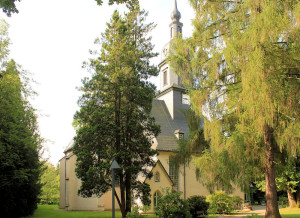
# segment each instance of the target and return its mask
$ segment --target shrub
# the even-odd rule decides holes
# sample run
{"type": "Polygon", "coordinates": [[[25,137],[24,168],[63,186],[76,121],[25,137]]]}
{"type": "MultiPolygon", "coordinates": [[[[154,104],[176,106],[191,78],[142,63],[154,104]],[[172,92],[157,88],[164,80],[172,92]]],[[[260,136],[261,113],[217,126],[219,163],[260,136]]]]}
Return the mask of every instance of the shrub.
{"type": "Polygon", "coordinates": [[[243,199],[238,196],[232,196],[233,208],[236,210],[242,209],[243,199]]]}
{"type": "Polygon", "coordinates": [[[204,196],[192,196],[187,199],[187,201],[189,206],[189,210],[192,216],[193,217],[197,217],[197,211],[203,211],[203,214],[207,215],[207,211],[209,206],[209,204],[206,200],[206,197],[204,196]]]}
{"type": "Polygon", "coordinates": [[[133,207],[131,212],[127,213],[126,218],[143,218],[144,216],[139,213],[139,207],[133,207]]]}
{"type": "Polygon", "coordinates": [[[192,217],[189,211],[188,203],[182,199],[180,197],[180,193],[178,192],[173,191],[169,189],[165,189],[163,195],[160,196],[158,200],[158,205],[155,209],[155,213],[160,217],[165,218],[190,218],[192,217]]]}
{"type": "Polygon", "coordinates": [[[233,200],[232,202],[232,197],[227,194],[223,191],[218,191],[213,194],[208,196],[207,195],[207,200],[209,203],[209,207],[208,212],[212,214],[227,214],[233,211],[234,207],[233,200]]]}
{"type": "Polygon", "coordinates": [[[284,208],[289,206],[289,202],[287,197],[283,196],[280,196],[278,199],[278,205],[280,205],[284,208]]]}

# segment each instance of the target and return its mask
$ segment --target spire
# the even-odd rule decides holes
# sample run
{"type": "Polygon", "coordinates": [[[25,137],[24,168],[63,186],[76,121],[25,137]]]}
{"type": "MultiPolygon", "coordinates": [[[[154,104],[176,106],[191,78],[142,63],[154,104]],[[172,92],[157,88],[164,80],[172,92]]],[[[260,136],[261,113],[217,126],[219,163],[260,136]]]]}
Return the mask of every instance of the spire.
{"type": "Polygon", "coordinates": [[[181,13],[178,11],[177,6],[177,2],[178,1],[174,0],[174,4],[175,3],[173,12],[171,13],[171,17],[172,21],[179,21],[181,17],[181,13]]]}
{"type": "Polygon", "coordinates": [[[177,6],[177,2],[178,1],[174,0],[174,9],[171,14],[172,24],[171,22],[170,27],[171,39],[172,39],[180,34],[182,34],[182,28],[183,24],[179,21],[181,18],[181,14],[178,10],[177,6]]]}

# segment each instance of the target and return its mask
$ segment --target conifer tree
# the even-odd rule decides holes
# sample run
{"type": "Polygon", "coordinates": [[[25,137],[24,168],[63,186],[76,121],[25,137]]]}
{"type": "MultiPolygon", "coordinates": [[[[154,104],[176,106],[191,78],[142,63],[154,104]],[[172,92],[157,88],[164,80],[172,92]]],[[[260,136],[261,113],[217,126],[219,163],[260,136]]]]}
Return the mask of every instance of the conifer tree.
{"type": "Polygon", "coordinates": [[[89,66],[93,77],[84,79],[82,88],[83,94],[79,101],[80,110],[76,113],[74,118],[78,126],[77,133],[75,138],[74,153],[77,157],[76,172],[82,183],[78,193],[85,197],[90,197],[94,195],[100,196],[111,189],[111,171],[110,166],[114,158],[122,168],[116,172],[120,188],[120,194],[117,198],[123,217],[131,210],[131,204],[132,194],[142,199],[143,203],[149,204],[149,193],[150,189],[148,185],[137,180],[137,176],[149,176],[147,168],[154,165],[152,158],[157,152],[151,149],[151,138],[158,135],[159,129],[150,113],[152,105],[152,100],[155,94],[155,86],[146,80],[151,76],[156,76],[158,72],[157,67],[150,64],[150,59],[158,54],[152,52],[153,48],[151,40],[147,35],[154,27],[153,23],[145,24],[146,14],[144,10],[140,10],[138,4],[128,5],[129,11],[122,17],[117,10],[114,13],[100,42],[101,46],[101,51],[98,58],[90,60],[89,66]]]}
{"type": "Polygon", "coordinates": [[[0,63],[1,67],[0,86],[0,208],[2,217],[18,217],[31,215],[37,207],[39,201],[38,196],[40,192],[41,186],[39,181],[41,169],[40,171],[41,164],[39,160],[39,153],[42,141],[38,130],[37,119],[34,108],[29,103],[28,98],[32,93],[25,72],[12,60],[8,60],[8,49],[9,39],[7,35],[7,24],[1,19],[0,26],[0,63]]]}
{"type": "Polygon", "coordinates": [[[192,37],[185,39],[177,39],[173,46],[173,52],[170,56],[172,65],[190,90],[190,95],[193,109],[199,114],[205,113],[206,117],[204,124],[205,136],[210,143],[209,155],[217,156],[222,155],[232,169],[230,174],[231,179],[243,186],[261,170],[264,171],[266,183],[266,217],[280,217],[277,202],[277,197],[275,179],[275,171],[277,154],[284,150],[291,156],[299,153],[299,87],[299,38],[300,34],[299,27],[300,22],[299,18],[300,6],[299,1],[293,0],[237,0],[233,1],[215,0],[189,0],[196,13],[193,23],[195,29],[192,37]]]}

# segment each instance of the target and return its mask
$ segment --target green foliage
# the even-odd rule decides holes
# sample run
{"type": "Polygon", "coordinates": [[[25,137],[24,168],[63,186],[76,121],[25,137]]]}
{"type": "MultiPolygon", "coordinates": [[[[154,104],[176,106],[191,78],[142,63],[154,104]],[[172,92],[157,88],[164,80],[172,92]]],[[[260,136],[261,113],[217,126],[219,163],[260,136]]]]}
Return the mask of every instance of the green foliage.
{"type": "Polygon", "coordinates": [[[0,0],[0,8],[2,8],[3,12],[7,14],[7,16],[11,16],[12,13],[18,13],[18,11],[16,7],[15,2],[18,1],[20,2],[22,0],[0,0]]]}
{"type": "Polygon", "coordinates": [[[289,206],[289,202],[287,197],[283,196],[280,196],[278,199],[278,204],[283,208],[288,207],[289,206]]]}
{"type": "MultiPolygon", "coordinates": [[[[211,214],[227,214],[231,213],[234,209],[234,204],[233,197],[227,194],[223,191],[217,191],[213,194],[206,197],[208,198],[206,198],[209,203],[209,207],[208,212],[211,214]]],[[[235,200],[236,202],[236,199],[235,200]]]]}
{"type": "Polygon", "coordinates": [[[170,54],[170,60],[173,68],[188,88],[193,110],[199,115],[205,114],[204,125],[204,131],[205,139],[209,142],[211,155],[207,153],[207,158],[215,171],[203,171],[201,175],[210,178],[215,177],[218,183],[223,184],[225,179],[237,184],[245,191],[249,186],[249,182],[254,180],[263,173],[270,179],[266,190],[267,198],[267,215],[279,217],[276,201],[275,178],[275,164],[278,160],[278,153],[285,151],[291,156],[300,153],[300,118],[299,103],[300,93],[299,78],[300,40],[299,21],[300,3],[296,0],[277,0],[271,1],[263,0],[213,1],[189,0],[196,13],[193,21],[194,31],[192,37],[185,39],[176,39],[171,48],[174,52],[170,54]],[[229,176],[216,177],[224,174],[229,176]],[[216,166],[222,166],[219,171],[216,166]],[[220,160],[225,160],[223,164],[220,160]]]}
{"type": "Polygon", "coordinates": [[[155,208],[155,212],[159,217],[164,218],[185,218],[192,217],[189,211],[189,207],[188,202],[180,198],[180,192],[177,192],[169,189],[165,189],[163,194],[159,196],[158,204],[155,208]]]}
{"type": "Polygon", "coordinates": [[[156,150],[151,149],[152,143],[152,138],[157,136],[160,130],[159,126],[155,124],[154,118],[150,114],[153,98],[155,94],[155,86],[146,80],[158,74],[157,67],[150,64],[150,59],[158,55],[152,51],[151,37],[146,36],[154,27],[153,23],[145,24],[147,13],[137,5],[129,7],[130,11],[123,16],[115,11],[101,39],[96,41],[102,45],[97,58],[91,60],[86,65],[92,73],[91,78],[84,78],[81,90],[83,94],[78,102],[80,109],[75,115],[76,135],[73,153],[77,156],[76,173],[82,182],[79,192],[83,197],[100,196],[111,189],[111,162],[114,158],[119,164],[121,168],[115,172],[120,185],[121,198],[121,210],[124,215],[131,210],[131,193],[133,192],[140,196],[145,204],[149,204],[149,185],[136,180],[137,175],[150,176],[148,169],[155,164],[151,157],[157,154],[156,150]]]}
{"type": "Polygon", "coordinates": [[[41,176],[41,184],[43,185],[41,191],[40,198],[40,202],[43,204],[57,204],[59,203],[60,185],[60,174],[59,167],[54,167],[52,163],[46,162],[43,167],[44,167],[44,170],[41,176]]]}
{"type": "MultiPolygon", "coordinates": [[[[39,182],[41,169],[40,171],[41,164],[39,161],[39,153],[42,141],[38,131],[37,119],[34,108],[30,104],[28,100],[32,93],[30,87],[29,80],[25,73],[13,60],[7,61],[8,47],[9,38],[4,37],[0,39],[0,44],[4,49],[0,51],[0,64],[2,68],[0,80],[0,203],[1,215],[4,217],[16,217],[25,216],[33,213],[37,206],[41,186],[39,182]]],[[[5,23],[1,20],[1,36],[7,36],[5,23]]]]}
{"type": "Polygon", "coordinates": [[[142,218],[145,216],[140,213],[139,212],[140,208],[138,207],[133,207],[131,212],[127,213],[126,218],[142,218]]]}
{"type": "MultiPolygon", "coordinates": [[[[137,4],[139,1],[137,0],[109,0],[108,4],[111,5],[116,4],[114,3],[118,4],[122,4],[125,3],[133,5],[137,4]]],[[[102,5],[103,4],[103,0],[96,0],[96,1],[98,5],[102,5]]]]}
{"type": "Polygon", "coordinates": [[[231,195],[232,199],[234,210],[237,210],[242,209],[242,206],[244,202],[242,198],[238,196],[232,196],[231,195]]]}
{"type": "Polygon", "coordinates": [[[206,197],[204,196],[192,196],[187,199],[187,201],[189,206],[189,210],[191,214],[193,217],[197,217],[198,216],[197,212],[199,211],[203,211],[203,214],[207,215],[207,211],[209,207],[209,203],[206,201],[206,197]]]}

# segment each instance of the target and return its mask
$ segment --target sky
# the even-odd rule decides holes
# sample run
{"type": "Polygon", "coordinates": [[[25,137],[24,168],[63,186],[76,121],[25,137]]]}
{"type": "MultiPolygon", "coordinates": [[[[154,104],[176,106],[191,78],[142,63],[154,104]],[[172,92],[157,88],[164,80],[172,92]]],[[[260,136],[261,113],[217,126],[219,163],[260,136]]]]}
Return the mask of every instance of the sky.
{"type": "MultiPolygon", "coordinates": [[[[81,80],[91,75],[82,67],[82,63],[92,57],[88,51],[95,49],[94,40],[104,32],[114,10],[124,11],[125,7],[121,5],[108,6],[107,0],[99,7],[94,0],[22,0],[16,3],[19,13],[8,17],[0,12],[0,17],[6,20],[9,24],[9,35],[11,40],[10,55],[24,70],[29,71],[36,82],[33,87],[38,94],[31,102],[37,110],[40,135],[47,140],[44,145],[45,152],[43,157],[55,165],[64,155],[63,151],[75,135],[75,131],[72,125],[74,113],[79,109],[77,101],[81,94],[76,88],[81,86],[81,80]]],[[[152,42],[155,46],[155,51],[160,53],[164,45],[170,40],[169,27],[171,20],[170,15],[174,8],[174,0],[140,0],[141,7],[150,13],[146,22],[153,22],[157,24],[156,29],[152,31],[152,42]]],[[[187,0],[177,0],[178,9],[181,13],[181,21],[183,25],[183,37],[190,37],[192,32],[191,20],[194,13],[187,0]]],[[[160,55],[151,62],[158,65],[161,59],[160,55]]],[[[150,79],[159,87],[159,77],[150,79]]]]}

